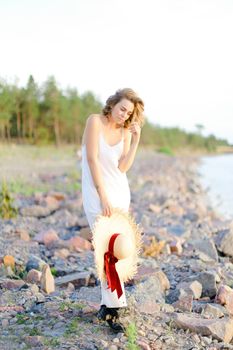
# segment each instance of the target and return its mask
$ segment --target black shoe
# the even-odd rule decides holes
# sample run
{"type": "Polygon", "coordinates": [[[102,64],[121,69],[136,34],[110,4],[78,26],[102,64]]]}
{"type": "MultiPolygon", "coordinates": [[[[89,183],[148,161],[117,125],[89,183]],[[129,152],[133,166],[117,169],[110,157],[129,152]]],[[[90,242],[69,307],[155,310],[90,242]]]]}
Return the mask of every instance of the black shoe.
{"type": "Polygon", "coordinates": [[[112,319],[111,309],[106,307],[106,305],[101,305],[100,309],[97,314],[97,318],[100,320],[106,321],[107,320],[112,319]]]}
{"type": "Polygon", "coordinates": [[[112,316],[112,318],[117,319],[119,318],[118,311],[119,308],[109,308],[109,311],[112,316]]]}
{"type": "Polygon", "coordinates": [[[109,326],[114,332],[115,333],[124,332],[124,330],[122,326],[118,323],[112,321],[112,319],[108,319],[110,320],[107,320],[107,322],[109,326]]]}

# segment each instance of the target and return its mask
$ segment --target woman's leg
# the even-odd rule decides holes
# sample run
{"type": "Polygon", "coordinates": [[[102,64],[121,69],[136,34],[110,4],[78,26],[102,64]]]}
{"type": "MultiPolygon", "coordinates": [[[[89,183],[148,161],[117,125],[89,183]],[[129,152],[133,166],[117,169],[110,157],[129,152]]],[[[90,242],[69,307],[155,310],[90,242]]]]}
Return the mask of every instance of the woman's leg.
{"type": "Polygon", "coordinates": [[[115,308],[126,307],[127,305],[125,292],[124,287],[124,283],[122,282],[121,281],[121,285],[123,293],[119,299],[118,298],[116,290],[112,292],[110,288],[108,288],[107,281],[103,281],[105,282],[101,282],[101,294],[102,296],[101,301],[101,305],[105,305],[109,308],[115,308]]]}

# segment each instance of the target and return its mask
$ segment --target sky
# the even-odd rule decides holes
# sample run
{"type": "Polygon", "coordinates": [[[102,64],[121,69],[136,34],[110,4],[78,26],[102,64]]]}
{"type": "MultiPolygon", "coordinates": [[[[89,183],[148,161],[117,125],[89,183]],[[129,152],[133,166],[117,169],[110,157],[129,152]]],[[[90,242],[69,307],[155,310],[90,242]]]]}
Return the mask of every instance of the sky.
{"type": "Polygon", "coordinates": [[[119,88],[132,87],[145,102],[145,114],[149,121],[160,126],[175,126],[188,131],[195,131],[197,123],[204,126],[203,135],[213,134],[218,137],[226,139],[233,145],[233,0],[227,0],[19,0],[0,0],[0,77],[9,81],[17,79],[19,86],[25,86],[30,73],[40,85],[50,76],[54,75],[61,89],[75,86],[80,94],[90,89],[102,103],[119,88]]]}

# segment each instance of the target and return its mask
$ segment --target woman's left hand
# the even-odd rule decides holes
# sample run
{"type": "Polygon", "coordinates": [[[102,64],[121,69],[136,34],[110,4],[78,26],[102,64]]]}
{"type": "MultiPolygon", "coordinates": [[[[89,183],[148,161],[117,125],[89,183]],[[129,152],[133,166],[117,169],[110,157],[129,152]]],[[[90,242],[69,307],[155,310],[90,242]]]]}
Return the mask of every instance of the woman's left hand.
{"type": "Polygon", "coordinates": [[[140,138],[141,130],[141,129],[138,123],[136,122],[132,122],[129,127],[129,130],[132,134],[132,138],[133,142],[138,142],[140,138]]]}

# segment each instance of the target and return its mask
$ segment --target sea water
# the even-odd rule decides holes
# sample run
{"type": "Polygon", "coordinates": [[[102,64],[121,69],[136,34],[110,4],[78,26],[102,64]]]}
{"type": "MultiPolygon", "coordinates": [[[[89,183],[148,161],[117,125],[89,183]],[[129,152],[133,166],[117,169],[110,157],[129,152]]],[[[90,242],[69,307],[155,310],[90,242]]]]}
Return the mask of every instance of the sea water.
{"type": "Polygon", "coordinates": [[[201,183],[204,189],[208,191],[208,195],[212,206],[218,212],[224,216],[229,219],[233,219],[233,154],[225,154],[216,156],[204,157],[201,160],[201,164],[199,170],[201,183]]]}

